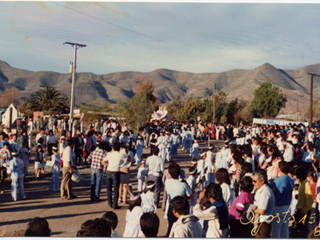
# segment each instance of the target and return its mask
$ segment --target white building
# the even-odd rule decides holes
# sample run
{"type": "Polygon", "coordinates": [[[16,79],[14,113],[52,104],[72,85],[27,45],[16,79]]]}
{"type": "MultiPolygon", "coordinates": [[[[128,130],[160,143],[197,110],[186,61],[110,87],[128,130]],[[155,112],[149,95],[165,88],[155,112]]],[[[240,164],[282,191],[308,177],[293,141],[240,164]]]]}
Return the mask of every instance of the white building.
{"type": "Polygon", "coordinates": [[[11,123],[15,123],[14,122],[17,118],[21,116],[19,110],[18,112],[16,108],[12,103],[7,109],[3,115],[2,118],[2,124],[6,127],[11,127],[9,126],[10,122],[10,114],[12,111],[12,118],[11,123]]]}

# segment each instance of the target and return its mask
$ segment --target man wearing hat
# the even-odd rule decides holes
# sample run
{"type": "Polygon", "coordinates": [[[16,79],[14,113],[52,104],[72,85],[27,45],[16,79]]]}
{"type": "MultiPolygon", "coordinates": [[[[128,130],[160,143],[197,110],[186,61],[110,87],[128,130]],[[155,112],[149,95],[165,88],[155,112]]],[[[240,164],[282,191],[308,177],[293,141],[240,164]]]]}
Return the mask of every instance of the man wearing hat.
{"type": "Polygon", "coordinates": [[[23,171],[24,165],[23,160],[18,157],[18,153],[16,152],[12,152],[12,156],[13,158],[10,162],[10,167],[12,183],[11,185],[12,191],[12,200],[17,201],[17,191],[19,188],[19,193],[22,198],[25,199],[26,197],[25,193],[24,192],[23,178],[24,176],[23,171]]]}

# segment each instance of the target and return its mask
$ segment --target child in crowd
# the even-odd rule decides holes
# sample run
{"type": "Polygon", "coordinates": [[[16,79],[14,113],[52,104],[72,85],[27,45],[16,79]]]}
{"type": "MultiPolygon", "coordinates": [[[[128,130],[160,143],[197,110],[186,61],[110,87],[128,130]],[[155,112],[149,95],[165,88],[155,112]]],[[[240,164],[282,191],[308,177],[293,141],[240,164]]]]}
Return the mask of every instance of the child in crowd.
{"type": "Polygon", "coordinates": [[[137,177],[138,181],[138,191],[140,192],[145,190],[146,186],[146,181],[145,179],[148,173],[148,168],[145,167],[145,161],[142,161],[139,168],[138,169],[137,177]]]}
{"type": "Polygon", "coordinates": [[[142,236],[142,234],[140,226],[140,218],[143,214],[143,210],[141,206],[141,198],[139,194],[130,200],[129,203],[129,209],[127,210],[125,231],[124,232],[123,237],[138,237],[142,236]]]}
{"type": "Polygon", "coordinates": [[[146,185],[146,190],[145,192],[141,194],[141,207],[143,208],[143,212],[145,213],[148,212],[152,212],[156,213],[157,212],[157,208],[154,201],[154,196],[155,182],[153,181],[148,181],[146,185]]]}
{"type": "Polygon", "coordinates": [[[119,238],[121,237],[117,231],[115,230],[118,224],[118,219],[117,215],[113,212],[112,211],[108,211],[101,217],[110,223],[111,227],[111,237],[115,238],[119,238]]]}
{"type": "Polygon", "coordinates": [[[223,199],[228,207],[229,203],[231,197],[230,180],[228,170],[224,168],[220,168],[216,173],[216,181],[219,183],[222,190],[223,199]]]}
{"type": "Polygon", "coordinates": [[[199,145],[197,140],[194,140],[194,142],[192,146],[190,156],[197,159],[199,158],[199,145]]]}
{"type": "Polygon", "coordinates": [[[141,230],[143,233],[145,238],[146,237],[151,237],[156,238],[158,233],[160,222],[159,218],[155,213],[151,212],[147,212],[142,215],[140,219],[140,224],[141,230]]]}
{"type": "Polygon", "coordinates": [[[195,192],[197,183],[196,181],[197,177],[197,170],[195,166],[189,168],[189,176],[186,181],[191,190],[194,192],[194,196],[193,197],[189,203],[190,209],[190,214],[194,213],[193,212],[193,208],[195,205],[198,198],[198,191],[195,192]]]}
{"type": "Polygon", "coordinates": [[[36,180],[40,178],[40,174],[41,170],[44,166],[44,154],[45,156],[43,149],[43,148],[40,143],[40,145],[37,146],[37,149],[35,159],[35,178],[36,180]]]}
{"type": "Polygon", "coordinates": [[[59,191],[60,191],[59,182],[60,164],[60,155],[56,152],[58,152],[58,148],[54,146],[53,145],[52,150],[53,155],[51,155],[51,161],[49,161],[49,166],[53,167],[51,169],[51,170],[53,174],[51,183],[49,187],[50,190],[59,191]]]}

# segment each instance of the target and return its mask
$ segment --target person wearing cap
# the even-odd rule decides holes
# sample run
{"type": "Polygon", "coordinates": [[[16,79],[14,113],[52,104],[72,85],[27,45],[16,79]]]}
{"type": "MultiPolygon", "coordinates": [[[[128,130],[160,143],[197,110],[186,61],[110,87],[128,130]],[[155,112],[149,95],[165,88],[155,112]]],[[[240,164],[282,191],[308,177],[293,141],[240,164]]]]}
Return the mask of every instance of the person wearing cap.
{"type": "Polygon", "coordinates": [[[165,137],[162,135],[164,135],[162,131],[161,130],[160,135],[157,139],[156,147],[157,146],[159,150],[159,158],[160,156],[163,160],[164,162],[165,158],[164,160],[165,154],[165,137]]]}
{"type": "MultiPolygon", "coordinates": [[[[202,179],[203,176],[205,176],[207,169],[205,169],[205,161],[207,154],[207,152],[203,152],[200,154],[200,158],[197,162],[197,165],[196,166],[198,174],[197,181],[198,182],[199,182],[201,178],[202,179]]],[[[199,188],[199,190],[202,190],[206,183],[206,181],[203,181],[203,183],[199,188]]]]}
{"type": "Polygon", "coordinates": [[[10,167],[12,183],[11,185],[12,191],[12,200],[17,201],[17,191],[19,188],[19,193],[22,198],[25,199],[26,197],[25,193],[24,192],[23,178],[24,176],[23,171],[24,165],[23,160],[18,157],[18,153],[16,152],[12,152],[13,159],[10,162],[10,167]]]}
{"type": "Polygon", "coordinates": [[[143,138],[140,134],[137,138],[136,145],[136,149],[135,160],[137,163],[137,169],[140,166],[142,154],[143,154],[143,146],[144,148],[143,142],[143,138]]]}
{"type": "Polygon", "coordinates": [[[141,207],[143,208],[143,212],[145,213],[148,212],[152,212],[156,213],[157,211],[157,206],[155,205],[154,198],[155,182],[153,181],[148,181],[146,184],[146,189],[141,195],[141,207]]]}
{"type": "Polygon", "coordinates": [[[204,166],[205,169],[207,169],[205,176],[206,176],[206,181],[208,185],[210,182],[214,182],[214,166],[213,161],[214,163],[214,158],[213,151],[215,147],[213,144],[210,144],[210,145],[207,152],[206,153],[206,157],[204,161],[205,165],[204,166]]]}
{"type": "Polygon", "coordinates": [[[169,162],[170,158],[171,158],[170,156],[170,152],[172,145],[172,137],[170,132],[168,131],[166,131],[166,133],[164,145],[165,146],[164,153],[164,158],[162,158],[166,161],[164,162],[169,162]]]}
{"type": "Polygon", "coordinates": [[[232,158],[231,153],[231,151],[229,147],[228,141],[225,141],[224,146],[221,150],[220,153],[221,151],[221,162],[219,168],[227,168],[227,162],[232,158]]]}
{"type": "Polygon", "coordinates": [[[192,146],[190,155],[193,159],[194,158],[198,159],[199,157],[199,147],[198,140],[194,140],[194,142],[192,146]]]}
{"type": "Polygon", "coordinates": [[[49,187],[49,190],[59,191],[60,190],[59,186],[59,182],[60,164],[60,156],[58,152],[58,148],[55,146],[53,146],[52,149],[51,161],[47,161],[47,164],[51,167],[51,171],[53,174],[51,183],[49,187]]]}

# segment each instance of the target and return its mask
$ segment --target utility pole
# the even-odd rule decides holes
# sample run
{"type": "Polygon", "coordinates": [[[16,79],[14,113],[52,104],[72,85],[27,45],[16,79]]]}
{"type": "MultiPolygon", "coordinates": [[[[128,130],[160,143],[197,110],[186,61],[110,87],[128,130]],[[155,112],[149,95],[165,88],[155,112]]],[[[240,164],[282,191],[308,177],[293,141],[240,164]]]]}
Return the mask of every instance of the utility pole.
{"type": "Polygon", "coordinates": [[[308,73],[306,74],[311,75],[311,80],[310,95],[310,114],[309,127],[312,127],[313,111],[313,76],[317,76],[320,77],[320,75],[318,74],[312,73],[308,73]]]}
{"type": "Polygon", "coordinates": [[[62,45],[68,44],[74,47],[74,55],[72,71],[72,81],[71,92],[70,109],[70,123],[71,121],[70,127],[72,128],[68,129],[72,131],[73,118],[74,112],[75,101],[74,96],[75,78],[76,68],[77,50],[79,48],[86,47],[87,45],[75,43],[70,42],[66,42],[62,45]]]}
{"type": "Polygon", "coordinates": [[[213,87],[213,123],[215,124],[216,109],[216,102],[215,99],[216,101],[215,95],[216,89],[216,85],[214,82],[213,87]]]}

